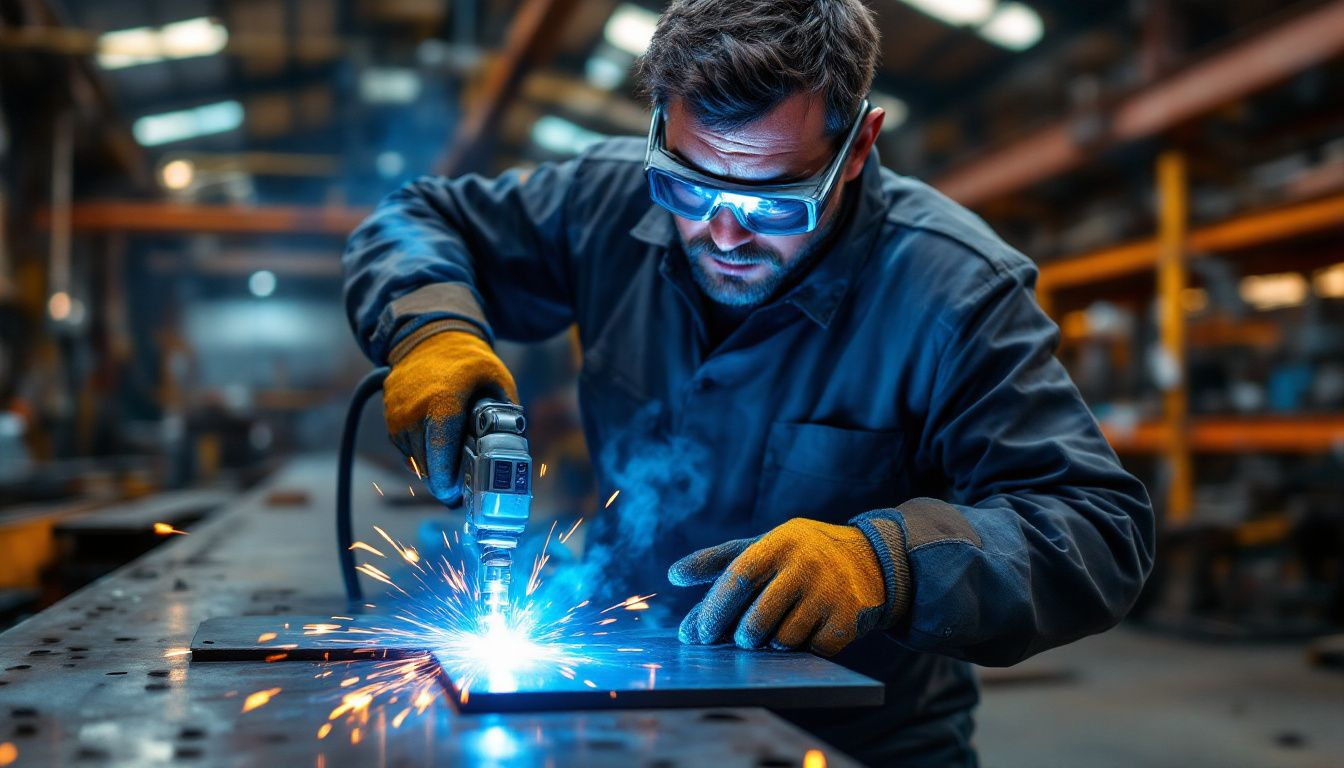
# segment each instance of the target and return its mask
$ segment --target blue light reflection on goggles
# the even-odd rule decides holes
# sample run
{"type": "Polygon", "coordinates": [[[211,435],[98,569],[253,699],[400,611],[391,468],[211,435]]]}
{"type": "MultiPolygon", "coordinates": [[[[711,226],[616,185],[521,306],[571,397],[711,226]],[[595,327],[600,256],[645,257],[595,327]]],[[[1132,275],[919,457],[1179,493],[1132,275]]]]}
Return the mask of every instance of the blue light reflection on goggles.
{"type": "Polygon", "coordinates": [[[762,235],[794,235],[812,231],[817,226],[826,202],[834,188],[863,121],[869,110],[869,102],[864,100],[842,145],[827,168],[808,179],[781,184],[751,184],[730,181],[701,173],[686,166],[664,147],[665,119],[661,105],[655,106],[646,151],[645,172],[653,201],[677,216],[696,221],[705,221],[713,217],[721,207],[727,206],[744,228],[762,235]]]}

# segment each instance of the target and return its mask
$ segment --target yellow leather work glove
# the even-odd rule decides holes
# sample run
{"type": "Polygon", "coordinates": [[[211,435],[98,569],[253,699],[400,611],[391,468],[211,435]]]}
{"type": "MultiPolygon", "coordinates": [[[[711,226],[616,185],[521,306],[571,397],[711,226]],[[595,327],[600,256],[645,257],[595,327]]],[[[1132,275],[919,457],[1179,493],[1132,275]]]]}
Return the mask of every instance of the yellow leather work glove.
{"type": "Polygon", "coordinates": [[[471,409],[478,400],[488,398],[518,401],[517,388],[512,376],[487,342],[475,334],[463,331],[445,331],[426,337],[394,363],[384,385],[385,420],[391,439],[406,456],[414,460],[433,495],[445,504],[457,505],[461,498],[460,462],[465,432],[471,409]]]}
{"type": "MultiPolygon", "coordinates": [[[[829,657],[876,627],[889,625],[895,619],[890,606],[900,604],[903,611],[905,601],[888,601],[886,578],[879,557],[863,531],[852,525],[836,525],[795,517],[756,539],[739,539],[698,551],[672,564],[668,579],[677,587],[713,583],[703,600],[688,613],[678,629],[681,642],[695,644],[733,642],[743,648],[806,649],[829,657]]],[[[897,589],[909,591],[904,575],[897,589]]]]}

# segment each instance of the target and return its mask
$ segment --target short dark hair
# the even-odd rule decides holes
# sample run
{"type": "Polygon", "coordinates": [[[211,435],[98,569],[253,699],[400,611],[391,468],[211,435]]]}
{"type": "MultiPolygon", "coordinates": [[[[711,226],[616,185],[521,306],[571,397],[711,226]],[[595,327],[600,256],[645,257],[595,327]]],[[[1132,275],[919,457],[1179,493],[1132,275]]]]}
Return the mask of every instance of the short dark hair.
{"type": "Polygon", "coordinates": [[[671,99],[682,98],[696,119],[713,130],[731,130],[753,122],[795,93],[814,92],[825,97],[827,134],[833,136],[847,130],[871,85],[879,49],[879,35],[870,9],[860,0],[673,0],[663,13],[649,47],[638,65],[639,89],[656,104],[667,105],[671,99]]]}

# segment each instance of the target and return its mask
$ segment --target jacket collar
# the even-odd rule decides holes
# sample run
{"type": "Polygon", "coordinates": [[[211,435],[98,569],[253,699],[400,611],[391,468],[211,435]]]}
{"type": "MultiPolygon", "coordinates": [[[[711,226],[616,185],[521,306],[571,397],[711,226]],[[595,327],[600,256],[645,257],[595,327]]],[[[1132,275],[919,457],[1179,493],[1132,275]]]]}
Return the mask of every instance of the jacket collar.
{"type": "MultiPolygon", "coordinates": [[[[848,221],[837,235],[833,244],[805,277],[781,301],[794,304],[808,317],[822,327],[827,327],[844,298],[855,275],[867,260],[879,231],[885,208],[883,204],[880,164],[875,147],[870,153],[859,178],[858,198],[848,221]]],[[[654,203],[629,232],[634,238],[663,250],[663,273],[669,273],[666,262],[677,235],[671,213],[654,203]]]]}

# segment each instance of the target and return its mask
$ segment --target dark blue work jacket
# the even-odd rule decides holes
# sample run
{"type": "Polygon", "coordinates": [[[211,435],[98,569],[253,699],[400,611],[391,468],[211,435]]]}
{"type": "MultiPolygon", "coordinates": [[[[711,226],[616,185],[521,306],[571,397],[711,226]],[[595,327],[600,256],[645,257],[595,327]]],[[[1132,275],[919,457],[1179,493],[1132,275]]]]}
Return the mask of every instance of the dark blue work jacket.
{"type": "Polygon", "coordinates": [[[603,493],[625,492],[604,530],[615,569],[658,581],[646,587],[667,597],[666,566],[695,548],[765,531],[795,516],[840,523],[879,508],[905,526],[913,591],[909,613],[891,629],[871,634],[840,654],[840,662],[887,682],[887,706],[866,712],[807,713],[801,721],[838,746],[874,763],[910,759],[974,761],[967,746],[976,686],[966,661],[1001,666],[1114,625],[1134,602],[1153,561],[1154,518],[1144,487],[1122,468],[1062,366],[1053,356],[1058,330],[1033,300],[1036,268],[975,216],[920,182],[881,168],[875,152],[847,191],[847,211],[834,245],[797,284],[757,310],[711,349],[701,302],[669,213],[651,204],[642,172],[643,141],[621,139],[600,143],[575,160],[494,178],[424,178],[390,195],[352,237],[345,257],[347,310],[369,359],[382,364],[397,341],[445,319],[469,320],[501,338],[540,341],[577,323],[584,354],[579,389],[584,427],[603,493]],[[950,514],[913,527],[900,505],[919,496],[937,500],[950,514]]]}

